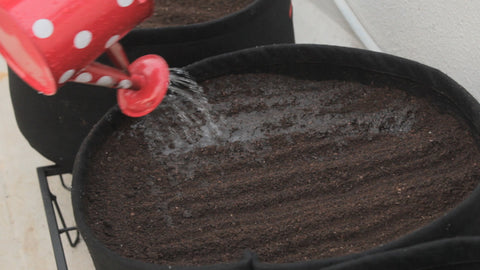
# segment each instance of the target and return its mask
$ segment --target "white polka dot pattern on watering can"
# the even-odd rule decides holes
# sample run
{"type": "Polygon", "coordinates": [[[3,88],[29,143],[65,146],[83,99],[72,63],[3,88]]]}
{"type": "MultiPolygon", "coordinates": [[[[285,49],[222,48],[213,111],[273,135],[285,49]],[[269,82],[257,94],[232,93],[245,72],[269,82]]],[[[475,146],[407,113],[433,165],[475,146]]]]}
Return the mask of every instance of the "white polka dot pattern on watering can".
{"type": "Polygon", "coordinates": [[[125,79],[125,80],[120,81],[117,86],[118,88],[127,89],[131,88],[132,86],[132,82],[129,80],[125,79]]]}
{"type": "Polygon", "coordinates": [[[73,69],[71,69],[67,71],[63,73],[63,74],[60,78],[58,82],[60,84],[62,84],[69,80],[75,73],[75,70],[73,69]]]}
{"type": "Polygon", "coordinates": [[[92,40],[92,33],[89,31],[85,30],[80,32],[75,36],[74,41],[74,46],[78,49],[83,49],[87,47],[90,43],[92,40]]]}
{"type": "Polygon", "coordinates": [[[117,0],[118,5],[121,7],[127,7],[131,5],[134,1],[135,0],[117,0]]]}
{"type": "Polygon", "coordinates": [[[108,87],[112,87],[113,86],[115,82],[113,78],[109,76],[103,76],[98,80],[96,84],[102,86],[108,87]]]}
{"type": "Polygon", "coordinates": [[[87,72],[84,72],[80,74],[76,77],[75,82],[83,83],[87,83],[92,81],[93,77],[92,74],[91,74],[87,72]]]}
{"type": "Polygon", "coordinates": [[[53,34],[54,30],[54,26],[52,22],[50,20],[46,19],[40,19],[36,21],[35,21],[33,25],[32,26],[32,30],[34,34],[37,38],[44,39],[49,37],[53,34]]]}
{"type": "Polygon", "coordinates": [[[115,44],[120,38],[120,35],[115,35],[113,36],[106,42],[105,47],[106,48],[108,49],[109,48],[115,44]]]}

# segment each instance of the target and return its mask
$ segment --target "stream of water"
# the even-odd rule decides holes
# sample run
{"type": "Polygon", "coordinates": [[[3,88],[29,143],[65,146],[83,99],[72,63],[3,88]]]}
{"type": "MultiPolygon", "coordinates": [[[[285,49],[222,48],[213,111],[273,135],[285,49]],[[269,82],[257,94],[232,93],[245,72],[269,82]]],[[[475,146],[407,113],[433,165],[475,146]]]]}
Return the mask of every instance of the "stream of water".
{"type": "Polygon", "coordinates": [[[174,68],[170,70],[170,83],[168,93],[163,101],[155,111],[144,117],[132,126],[133,130],[141,129],[146,140],[153,155],[157,157],[184,153],[190,151],[195,148],[204,147],[217,144],[224,133],[218,127],[219,119],[214,119],[212,107],[207,98],[201,86],[196,83],[194,79],[190,77],[188,73],[181,69],[174,68]]]}

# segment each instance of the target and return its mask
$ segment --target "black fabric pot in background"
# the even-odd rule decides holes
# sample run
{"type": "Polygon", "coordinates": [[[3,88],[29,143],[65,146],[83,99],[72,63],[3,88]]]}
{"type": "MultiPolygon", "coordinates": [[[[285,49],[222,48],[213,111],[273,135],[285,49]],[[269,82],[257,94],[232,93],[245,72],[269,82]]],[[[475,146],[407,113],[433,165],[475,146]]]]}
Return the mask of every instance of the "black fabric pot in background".
{"type": "MultiPolygon", "coordinates": [[[[134,30],[121,41],[131,61],[145,54],[157,54],[165,58],[171,67],[179,67],[210,56],[241,49],[267,44],[294,43],[293,21],[290,16],[291,0],[257,0],[243,10],[220,19],[204,23],[184,26],[134,30]]],[[[48,97],[39,94],[20,79],[13,71],[9,69],[9,75],[11,98],[18,127],[31,146],[44,156],[64,168],[70,170],[76,153],[81,142],[91,128],[116,102],[116,91],[107,88],[70,83],[61,88],[56,95],[48,97]]]]}
{"type": "MultiPolygon", "coordinates": [[[[229,74],[254,73],[254,72],[283,74],[303,79],[318,80],[329,80],[333,79],[358,82],[380,86],[387,86],[416,92],[435,97],[454,109],[471,124],[472,129],[478,136],[480,129],[480,105],[466,90],[440,71],[418,63],[394,56],[357,49],[315,45],[274,45],[230,53],[202,60],[184,68],[199,82],[229,74]]],[[[286,264],[274,264],[264,263],[254,259],[251,263],[251,269],[272,270],[296,270],[319,269],[330,267],[338,269],[452,269],[450,263],[460,265],[464,260],[472,263],[465,263],[459,269],[477,269],[480,253],[473,252],[480,249],[480,214],[480,190],[478,186],[470,196],[454,209],[432,223],[394,241],[370,250],[341,257],[286,264]],[[398,262],[403,262],[396,268],[389,268],[398,262]],[[368,268],[372,265],[378,265],[378,268],[368,268]]],[[[155,268],[141,268],[142,263],[120,257],[109,250],[95,238],[85,221],[85,210],[81,202],[88,174],[90,156],[98,146],[102,144],[126,117],[115,106],[94,128],[83,143],[78,154],[74,165],[72,198],[74,213],[77,225],[88,246],[96,265],[115,265],[117,269],[157,269],[155,268]],[[138,268],[128,268],[138,263],[138,268]]]]}

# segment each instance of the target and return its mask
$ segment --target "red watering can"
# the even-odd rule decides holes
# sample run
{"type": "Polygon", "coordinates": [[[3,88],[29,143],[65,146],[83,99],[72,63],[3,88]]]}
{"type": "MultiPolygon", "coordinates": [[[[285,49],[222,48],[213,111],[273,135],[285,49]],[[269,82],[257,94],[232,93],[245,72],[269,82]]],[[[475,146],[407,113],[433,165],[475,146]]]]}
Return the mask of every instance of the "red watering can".
{"type": "Polygon", "coordinates": [[[0,0],[0,52],[14,71],[33,88],[46,95],[54,95],[58,88],[67,82],[74,82],[99,85],[111,88],[117,88],[117,100],[122,111],[127,115],[134,117],[146,115],[155,109],[162,100],[167,91],[169,80],[168,66],[164,59],[156,55],[147,55],[139,58],[130,64],[125,52],[118,41],[137,25],[153,14],[154,0],[41,0],[0,0]],[[94,61],[105,51],[115,67],[104,65],[94,61]]]}

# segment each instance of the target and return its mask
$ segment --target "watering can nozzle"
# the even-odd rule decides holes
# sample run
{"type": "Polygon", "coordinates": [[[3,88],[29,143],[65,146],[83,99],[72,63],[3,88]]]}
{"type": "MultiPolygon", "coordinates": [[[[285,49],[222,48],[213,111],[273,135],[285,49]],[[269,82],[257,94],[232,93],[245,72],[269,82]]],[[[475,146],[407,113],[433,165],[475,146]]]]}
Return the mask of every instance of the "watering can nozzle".
{"type": "Polygon", "coordinates": [[[169,74],[167,62],[159,56],[151,55],[141,57],[130,64],[122,47],[118,42],[123,36],[153,13],[154,0],[123,0],[109,1],[87,0],[82,1],[70,0],[63,1],[51,0],[0,0],[0,52],[13,70],[32,87],[43,94],[52,95],[56,93],[58,88],[67,82],[73,82],[98,85],[118,89],[117,94],[118,103],[124,114],[134,117],[142,116],[154,110],[162,100],[167,91],[169,74]],[[105,51],[115,67],[107,66],[94,61],[105,51]]]}
{"type": "Polygon", "coordinates": [[[117,94],[117,101],[122,112],[131,117],[138,117],[146,115],[155,109],[161,102],[167,91],[169,83],[169,71],[168,66],[164,59],[156,55],[146,55],[139,58],[130,65],[128,70],[132,78],[132,85],[131,89],[128,88],[118,89],[117,94]]]}
{"type": "Polygon", "coordinates": [[[91,83],[86,81],[82,81],[81,74],[96,74],[87,79],[95,77],[92,81],[96,81],[96,84],[106,87],[117,88],[117,98],[118,104],[122,112],[127,115],[133,117],[141,117],[151,112],[160,104],[168,90],[169,80],[169,67],[165,60],[160,56],[151,54],[140,57],[130,64],[128,59],[120,43],[116,43],[107,49],[107,55],[116,68],[108,66],[95,62],[84,68],[74,81],[84,83],[91,83]]]}

